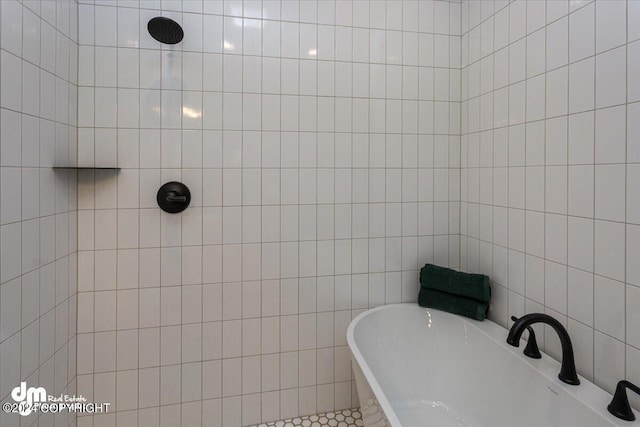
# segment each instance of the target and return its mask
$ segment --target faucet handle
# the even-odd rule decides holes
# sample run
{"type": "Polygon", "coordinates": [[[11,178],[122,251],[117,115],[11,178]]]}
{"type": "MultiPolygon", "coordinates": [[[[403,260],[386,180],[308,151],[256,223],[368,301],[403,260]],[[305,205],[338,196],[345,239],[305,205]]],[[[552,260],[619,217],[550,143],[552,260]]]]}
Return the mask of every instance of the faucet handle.
{"type": "Polygon", "coordinates": [[[621,419],[628,421],[634,421],[636,418],[630,405],[627,397],[626,388],[628,388],[636,393],[640,394],[640,388],[629,381],[623,380],[618,382],[614,396],[607,408],[611,414],[621,419]]]}
{"type": "MultiPolygon", "coordinates": [[[[527,329],[529,336],[527,343],[523,353],[530,358],[539,359],[541,358],[541,354],[539,350],[537,342],[535,333],[532,327],[528,325],[527,329]]],[[[517,321],[519,318],[515,316],[511,316],[511,321],[517,321]]]]}

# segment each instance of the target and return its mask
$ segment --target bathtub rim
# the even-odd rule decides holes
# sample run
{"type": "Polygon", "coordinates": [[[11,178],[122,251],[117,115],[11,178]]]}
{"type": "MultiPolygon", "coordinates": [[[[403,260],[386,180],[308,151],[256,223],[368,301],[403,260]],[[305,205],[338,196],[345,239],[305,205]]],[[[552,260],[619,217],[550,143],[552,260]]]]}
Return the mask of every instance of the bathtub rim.
{"type": "Polygon", "coordinates": [[[577,386],[569,385],[559,380],[560,363],[543,351],[541,359],[532,359],[525,356],[522,352],[526,342],[521,338],[520,347],[514,347],[506,343],[507,329],[488,319],[479,321],[431,308],[420,307],[417,303],[399,303],[379,306],[365,311],[356,316],[351,322],[347,330],[347,342],[352,354],[384,412],[391,427],[403,427],[394,410],[359,348],[355,339],[355,329],[360,321],[372,313],[383,310],[402,308],[417,308],[429,312],[433,311],[446,317],[455,317],[457,321],[470,325],[516,357],[527,364],[529,369],[534,369],[551,382],[553,386],[566,392],[612,425],[618,427],[640,427],[640,419],[637,409],[632,409],[637,417],[635,421],[631,422],[619,419],[610,414],[606,408],[613,396],[579,374],[581,384],[577,386]]]}

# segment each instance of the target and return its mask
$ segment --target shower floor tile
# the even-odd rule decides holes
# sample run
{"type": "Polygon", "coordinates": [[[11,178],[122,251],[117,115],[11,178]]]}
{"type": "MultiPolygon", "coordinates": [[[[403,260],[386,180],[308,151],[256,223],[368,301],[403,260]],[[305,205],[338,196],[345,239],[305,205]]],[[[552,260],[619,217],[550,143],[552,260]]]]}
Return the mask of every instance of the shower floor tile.
{"type": "Polygon", "coordinates": [[[332,412],[277,421],[251,426],[252,427],[358,427],[363,426],[362,416],[358,409],[349,409],[340,411],[332,412]]]}

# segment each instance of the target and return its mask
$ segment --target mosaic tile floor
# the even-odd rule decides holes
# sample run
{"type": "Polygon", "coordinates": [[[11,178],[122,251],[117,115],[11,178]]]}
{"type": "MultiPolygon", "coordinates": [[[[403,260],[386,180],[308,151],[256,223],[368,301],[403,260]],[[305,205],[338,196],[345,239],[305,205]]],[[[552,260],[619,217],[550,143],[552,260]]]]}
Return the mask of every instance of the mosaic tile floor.
{"type": "Polygon", "coordinates": [[[358,427],[363,426],[362,416],[358,409],[352,409],[350,410],[345,410],[295,418],[260,424],[250,427],[358,427]]]}

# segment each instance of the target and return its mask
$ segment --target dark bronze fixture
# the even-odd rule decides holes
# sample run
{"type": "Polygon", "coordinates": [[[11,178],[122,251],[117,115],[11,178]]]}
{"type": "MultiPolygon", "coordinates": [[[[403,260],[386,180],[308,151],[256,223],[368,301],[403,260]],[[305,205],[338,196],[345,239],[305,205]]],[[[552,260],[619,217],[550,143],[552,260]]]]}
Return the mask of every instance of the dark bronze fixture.
{"type": "Polygon", "coordinates": [[[572,385],[578,385],[580,382],[576,372],[574,356],[572,344],[569,336],[563,325],[557,320],[547,314],[539,313],[532,313],[523,316],[514,322],[509,332],[506,342],[515,347],[519,347],[519,342],[523,333],[526,328],[535,323],[543,323],[552,327],[559,336],[562,348],[562,356],[561,369],[558,378],[565,383],[572,385]]]}
{"type": "Polygon", "coordinates": [[[161,209],[169,213],[177,213],[181,212],[187,208],[191,199],[191,195],[187,186],[179,182],[173,181],[164,184],[157,192],[157,202],[161,209]]]}
{"type": "MultiPolygon", "coordinates": [[[[539,359],[542,357],[540,352],[538,346],[535,333],[532,327],[528,325],[527,330],[529,334],[526,346],[523,353],[530,358],[539,359]]],[[[511,320],[516,321],[519,319],[515,316],[511,316],[511,320]]]]}
{"type": "Polygon", "coordinates": [[[624,380],[618,382],[614,396],[607,408],[610,413],[618,418],[628,421],[634,421],[636,418],[629,403],[626,390],[628,388],[636,393],[640,394],[640,388],[629,381],[624,380]]]}
{"type": "Polygon", "coordinates": [[[148,23],[147,28],[151,36],[158,41],[165,44],[176,44],[183,40],[184,34],[183,30],[179,24],[170,18],[162,17],[154,17],[148,23]]]}

